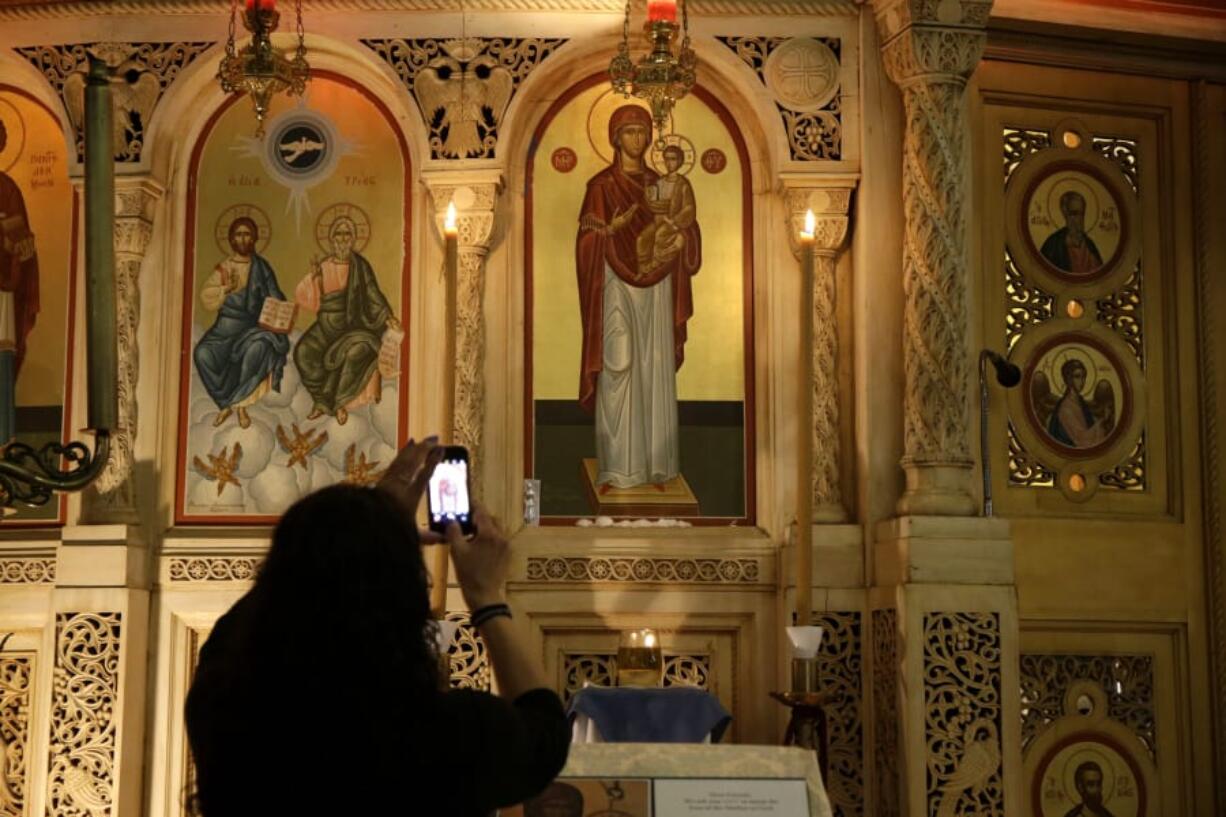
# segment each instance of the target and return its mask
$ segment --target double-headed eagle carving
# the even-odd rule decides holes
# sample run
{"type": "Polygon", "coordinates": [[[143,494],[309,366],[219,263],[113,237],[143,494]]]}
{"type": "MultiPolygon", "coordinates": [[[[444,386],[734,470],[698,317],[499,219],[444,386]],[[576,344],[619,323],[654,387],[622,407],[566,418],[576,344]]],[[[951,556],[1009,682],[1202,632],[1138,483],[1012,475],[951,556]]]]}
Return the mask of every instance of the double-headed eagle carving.
{"type": "MultiPolygon", "coordinates": [[[[108,63],[115,78],[111,83],[113,111],[112,134],[115,156],[123,156],[129,153],[129,131],[140,136],[147,130],[152,113],[161,93],[161,83],[144,62],[138,58],[135,47],[130,45],[109,43],[91,46],[88,52],[108,63]]],[[[65,78],[62,93],[69,117],[77,133],[81,134],[84,123],[84,94],[88,64],[84,62],[65,78]]]]}
{"type": "Polygon", "coordinates": [[[440,154],[456,158],[484,155],[495,139],[491,132],[497,127],[513,93],[514,78],[511,72],[490,55],[481,53],[484,45],[476,39],[446,41],[440,45],[445,53],[437,56],[418,74],[414,82],[414,92],[428,126],[442,141],[437,149],[440,154]]]}

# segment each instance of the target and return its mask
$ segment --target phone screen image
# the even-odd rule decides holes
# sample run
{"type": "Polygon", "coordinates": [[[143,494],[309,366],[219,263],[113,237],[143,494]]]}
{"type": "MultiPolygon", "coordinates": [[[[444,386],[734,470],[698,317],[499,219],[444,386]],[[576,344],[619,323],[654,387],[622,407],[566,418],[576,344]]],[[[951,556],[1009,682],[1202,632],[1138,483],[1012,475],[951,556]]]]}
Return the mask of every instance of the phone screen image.
{"type": "Polygon", "coordinates": [[[446,458],[439,462],[429,480],[428,489],[431,528],[442,531],[450,521],[456,521],[465,529],[469,528],[470,508],[468,489],[467,459],[458,458],[446,458]]]}

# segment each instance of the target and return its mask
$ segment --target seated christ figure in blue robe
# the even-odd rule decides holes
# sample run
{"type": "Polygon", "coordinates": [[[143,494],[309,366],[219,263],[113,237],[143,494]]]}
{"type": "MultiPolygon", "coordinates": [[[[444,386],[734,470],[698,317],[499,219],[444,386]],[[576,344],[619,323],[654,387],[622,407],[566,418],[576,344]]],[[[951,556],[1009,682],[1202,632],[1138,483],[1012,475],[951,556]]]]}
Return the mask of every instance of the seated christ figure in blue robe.
{"type": "Polygon", "coordinates": [[[218,311],[216,320],[194,349],[195,364],[205,388],[220,410],[213,424],[218,427],[236,412],[240,426],[247,429],[251,422],[247,409],[271,390],[279,392],[290,346],[287,332],[261,328],[259,319],[266,298],[286,299],[267,260],[254,251],[259,229],[250,217],[238,217],[231,224],[227,235],[233,254],[216,266],[200,292],[201,303],[206,309],[218,311]]]}

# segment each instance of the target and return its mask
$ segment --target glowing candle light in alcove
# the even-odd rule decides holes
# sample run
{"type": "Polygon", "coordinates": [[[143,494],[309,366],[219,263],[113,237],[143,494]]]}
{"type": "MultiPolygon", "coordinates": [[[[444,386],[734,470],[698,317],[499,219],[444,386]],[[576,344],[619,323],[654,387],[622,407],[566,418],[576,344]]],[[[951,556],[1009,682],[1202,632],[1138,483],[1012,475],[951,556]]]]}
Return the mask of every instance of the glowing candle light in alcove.
{"type": "Polygon", "coordinates": [[[677,13],[677,4],[676,0],[648,0],[647,13],[647,17],[648,23],[661,22],[676,23],[677,13]]]}

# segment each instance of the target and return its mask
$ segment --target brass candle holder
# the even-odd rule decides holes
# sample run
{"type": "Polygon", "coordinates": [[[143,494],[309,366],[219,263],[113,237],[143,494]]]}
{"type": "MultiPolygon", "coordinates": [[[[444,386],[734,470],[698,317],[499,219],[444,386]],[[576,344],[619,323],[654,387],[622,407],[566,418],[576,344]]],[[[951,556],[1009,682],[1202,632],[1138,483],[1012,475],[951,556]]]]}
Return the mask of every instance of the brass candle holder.
{"type": "Polygon", "coordinates": [[[661,685],[663,666],[662,653],[658,637],[653,630],[646,628],[639,630],[623,631],[617,655],[617,686],[633,686],[656,687],[661,685]]]}

